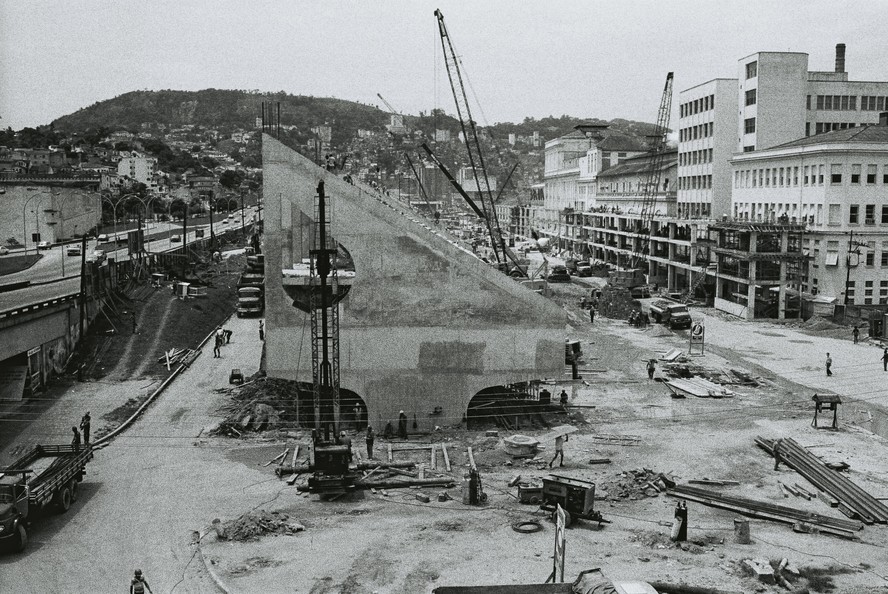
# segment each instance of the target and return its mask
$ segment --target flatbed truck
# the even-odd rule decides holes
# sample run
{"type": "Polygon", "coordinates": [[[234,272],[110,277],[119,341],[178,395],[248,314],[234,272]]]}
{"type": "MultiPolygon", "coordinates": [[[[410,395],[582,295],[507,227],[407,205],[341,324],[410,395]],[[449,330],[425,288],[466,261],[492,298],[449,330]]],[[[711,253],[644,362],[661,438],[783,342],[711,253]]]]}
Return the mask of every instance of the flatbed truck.
{"type": "Polygon", "coordinates": [[[32,519],[38,514],[54,506],[61,513],[65,513],[77,498],[79,485],[85,474],[85,466],[93,457],[93,448],[89,445],[75,447],[71,445],[36,445],[32,450],[17,460],[8,468],[0,468],[0,545],[4,548],[11,546],[14,551],[21,552],[26,548],[28,540],[28,528],[32,519]]]}

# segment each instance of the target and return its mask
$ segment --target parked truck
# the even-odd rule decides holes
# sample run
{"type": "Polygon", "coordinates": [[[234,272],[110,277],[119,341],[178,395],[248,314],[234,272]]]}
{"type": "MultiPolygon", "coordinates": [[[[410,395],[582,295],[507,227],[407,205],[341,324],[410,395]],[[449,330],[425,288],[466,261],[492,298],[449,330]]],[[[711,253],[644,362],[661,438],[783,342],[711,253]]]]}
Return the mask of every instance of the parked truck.
{"type": "Polygon", "coordinates": [[[83,479],[87,462],[93,458],[92,446],[86,445],[77,448],[69,445],[37,445],[28,453],[14,462],[8,469],[0,469],[0,546],[10,546],[18,553],[26,548],[28,540],[28,525],[37,514],[54,506],[62,513],[66,512],[77,498],[79,484],[83,479]]]}
{"type": "Polygon", "coordinates": [[[690,313],[686,305],[676,302],[661,299],[655,301],[650,304],[650,316],[655,322],[664,324],[673,329],[690,328],[692,322],[690,313]]]}
{"type": "Polygon", "coordinates": [[[238,289],[246,287],[256,287],[264,290],[264,281],[265,279],[264,274],[248,272],[244,272],[238,280],[238,289]]]}
{"type": "Polygon", "coordinates": [[[643,269],[631,269],[629,270],[611,270],[608,276],[608,281],[612,286],[630,289],[647,284],[643,269]]]}
{"type": "Polygon", "coordinates": [[[238,317],[255,316],[261,316],[264,310],[264,297],[262,288],[250,286],[245,286],[238,289],[237,313],[238,317]]]}

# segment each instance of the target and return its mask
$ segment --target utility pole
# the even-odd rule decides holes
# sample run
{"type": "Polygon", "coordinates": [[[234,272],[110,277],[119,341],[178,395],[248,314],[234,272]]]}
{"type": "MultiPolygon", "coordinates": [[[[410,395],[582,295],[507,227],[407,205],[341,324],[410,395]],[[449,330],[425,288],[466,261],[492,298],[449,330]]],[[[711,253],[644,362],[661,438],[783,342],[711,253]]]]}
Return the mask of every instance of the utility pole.
{"type": "Polygon", "coordinates": [[[188,251],[187,248],[187,225],[189,205],[186,201],[184,205],[183,219],[182,244],[183,249],[182,252],[182,277],[185,278],[186,266],[186,260],[188,251]]]}
{"type": "Polygon", "coordinates": [[[852,253],[856,254],[858,257],[858,264],[859,262],[859,255],[860,253],[859,248],[867,245],[860,242],[855,242],[853,239],[853,229],[850,233],[848,245],[848,250],[846,256],[846,273],[845,292],[844,305],[847,306],[850,304],[849,294],[851,265],[850,264],[850,257],[852,253]]]}
{"type": "Polygon", "coordinates": [[[241,233],[243,242],[246,240],[245,222],[244,207],[244,191],[242,187],[240,190],[240,207],[242,220],[241,233]]]}

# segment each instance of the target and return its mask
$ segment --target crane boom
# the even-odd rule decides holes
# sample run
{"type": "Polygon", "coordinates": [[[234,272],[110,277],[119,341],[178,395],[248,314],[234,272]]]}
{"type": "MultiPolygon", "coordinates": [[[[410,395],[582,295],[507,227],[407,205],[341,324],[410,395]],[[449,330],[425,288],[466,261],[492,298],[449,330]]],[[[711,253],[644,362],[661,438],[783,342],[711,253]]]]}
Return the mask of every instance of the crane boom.
{"type": "Polygon", "coordinates": [[[400,113],[396,110],[394,108],[381,94],[377,93],[377,95],[387,108],[391,114],[396,115],[400,115],[400,113]]]}
{"type": "Polygon", "coordinates": [[[445,65],[456,106],[459,122],[475,184],[479,194],[481,210],[491,239],[491,243],[497,263],[505,262],[507,257],[505,243],[498,222],[488,175],[475,122],[472,116],[457,56],[452,44],[441,10],[434,10],[438,25],[445,65]]]}
{"type": "Polygon", "coordinates": [[[655,131],[652,137],[653,141],[649,155],[648,171],[642,195],[641,216],[641,232],[644,236],[639,247],[633,255],[633,266],[649,252],[651,224],[656,211],[657,196],[666,149],[666,140],[671,112],[673,80],[673,72],[668,72],[660,103],[655,131]]]}

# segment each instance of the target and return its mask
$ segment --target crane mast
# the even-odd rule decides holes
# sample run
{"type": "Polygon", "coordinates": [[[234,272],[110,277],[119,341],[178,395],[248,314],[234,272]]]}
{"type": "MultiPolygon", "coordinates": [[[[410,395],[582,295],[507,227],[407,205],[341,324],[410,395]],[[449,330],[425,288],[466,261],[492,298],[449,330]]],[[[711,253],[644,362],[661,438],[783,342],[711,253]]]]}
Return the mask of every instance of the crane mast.
{"type": "Polygon", "coordinates": [[[651,224],[656,211],[657,194],[661,177],[661,172],[666,150],[666,140],[671,112],[673,80],[673,72],[668,72],[659,107],[657,121],[650,153],[648,173],[643,189],[641,211],[641,227],[640,231],[644,236],[639,247],[633,255],[633,268],[649,251],[651,228],[651,224]]]}
{"type": "Polygon", "coordinates": [[[507,262],[506,246],[498,222],[488,176],[475,122],[472,116],[458,60],[440,10],[435,10],[446,68],[457,111],[458,118],[474,180],[480,197],[480,206],[489,233],[494,254],[498,264],[507,262]]]}

